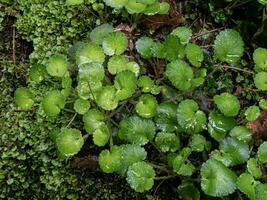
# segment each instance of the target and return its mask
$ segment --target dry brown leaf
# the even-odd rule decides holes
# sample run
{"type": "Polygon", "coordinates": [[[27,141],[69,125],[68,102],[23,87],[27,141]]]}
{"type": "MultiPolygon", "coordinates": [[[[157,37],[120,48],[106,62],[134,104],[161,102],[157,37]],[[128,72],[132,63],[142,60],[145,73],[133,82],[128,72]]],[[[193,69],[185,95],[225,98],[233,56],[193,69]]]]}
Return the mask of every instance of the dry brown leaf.
{"type": "Polygon", "coordinates": [[[247,123],[246,127],[252,130],[254,140],[262,139],[263,140],[267,140],[267,110],[263,110],[261,113],[261,115],[255,120],[247,123]]]}
{"type": "Polygon", "coordinates": [[[82,157],[74,157],[71,163],[71,166],[74,168],[87,168],[91,170],[96,170],[98,165],[98,158],[97,156],[89,155],[88,156],[82,157]]]}
{"type": "Polygon", "coordinates": [[[142,21],[143,24],[149,28],[155,30],[163,26],[168,26],[175,27],[179,25],[180,24],[184,23],[185,20],[183,16],[182,15],[178,15],[174,17],[170,17],[169,15],[155,15],[153,16],[145,16],[142,21]]]}

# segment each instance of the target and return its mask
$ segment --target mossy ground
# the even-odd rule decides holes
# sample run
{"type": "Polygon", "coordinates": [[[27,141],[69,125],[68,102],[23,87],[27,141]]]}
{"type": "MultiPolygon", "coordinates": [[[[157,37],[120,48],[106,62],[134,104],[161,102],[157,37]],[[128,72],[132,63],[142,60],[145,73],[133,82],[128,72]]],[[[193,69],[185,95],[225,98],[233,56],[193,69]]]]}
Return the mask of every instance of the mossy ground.
{"type": "MultiPolygon", "coordinates": [[[[57,123],[67,123],[72,116],[67,113],[56,122],[44,122],[44,118],[38,116],[32,111],[22,112],[13,105],[13,95],[16,87],[26,86],[28,69],[32,60],[39,58],[44,59],[50,55],[50,48],[61,53],[66,51],[66,47],[75,42],[79,38],[86,38],[86,31],[91,29],[95,22],[95,18],[90,19],[87,26],[82,26],[78,23],[73,26],[69,24],[69,31],[67,36],[63,34],[52,36],[58,30],[53,26],[61,22],[56,18],[51,20],[51,33],[42,36],[45,26],[32,26],[30,25],[41,23],[46,19],[41,16],[35,16],[34,24],[24,24],[23,21],[34,17],[28,9],[28,18],[19,16],[24,12],[20,8],[29,6],[29,2],[25,1],[21,5],[11,4],[7,2],[0,5],[0,12],[4,13],[0,24],[0,95],[0,189],[0,199],[169,199],[178,199],[177,189],[179,182],[175,180],[158,181],[152,192],[145,194],[139,194],[130,189],[125,180],[114,175],[107,175],[97,171],[96,163],[93,157],[87,158],[88,154],[94,156],[98,153],[89,143],[76,158],[66,161],[59,159],[54,145],[49,136],[49,131],[55,128],[57,123]],[[48,43],[49,45],[45,52],[41,51],[48,43]],[[21,21],[16,28],[16,23],[19,17],[21,21]],[[59,42],[59,48],[54,48],[59,42]],[[31,54],[31,60],[28,59],[31,54]]],[[[196,43],[203,47],[211,49],[215,33],[224,28],[235,25],[240,31],[248,46],[247,51],[251,53],[253,46],[260,43],[267,46],[266,37],[266,21],[262,20],[262,15],[252,1],[246,3],[228,4],[222,1],[210,1],[210,8],[199,0],[189,3],[183,2],[176,5],[176,11],[181,10],[187,24],[192,27],[195,33],[193,37],[196,43]],[[244,10],[249,8],[251,12],[244,14],[244,10]]],[[[211,97],[219,91],[226,91],[238,94],[244,108],[258,98],[258,92],[252,88],[252,75],[246,72],[253,69],[237,70],[226,66],[222,68],[211,68],[216,64],[213,59],[209,58],[210,62],[208,68],[208,87],[199,89],[199,95],[194,97],[201,101],[201,109],[209,111],[211,97]]],[[[127,16],[123,20],[124,22],[127,18],[132,22],[137,23],[132,38],[144,31],[143,27],[148,26],[152,31],[155,38],[164,38],[172,27],[168,26],[157,27],[146,23],[146,19],[140,19],[127,16]]],[[[159,79],[162,74],[162,64],[155,60],[148,65],[156,66],[150,72],[159,79]]],[[[94,11],[94,15],[99,16],[103,23],[107,20],[107,16],[94,11]]],[[[151,145],[149,157],[156,157],[155,149],[151,145]]],[[[112,14],[112,21],[118,24],[121,17],[116,18],[116,14],[112,14]]],[[[89,16],[91,11],[86,9],[83,14],[89,16]]],[[[243,63],[251,62],[251,58],[246,57],[243,63]]],[[[124,32],[128,30],[125,23],[124,32]]],[[[77,20],[75,14],[72,19],[77,20]]],[[[42,1],[36,1],[41,5],[42,1]]],[[[67,9],[67,13],[73,13],[67,9]]],[[[155,20],[165,20],[155,18],[155,20]]]]}

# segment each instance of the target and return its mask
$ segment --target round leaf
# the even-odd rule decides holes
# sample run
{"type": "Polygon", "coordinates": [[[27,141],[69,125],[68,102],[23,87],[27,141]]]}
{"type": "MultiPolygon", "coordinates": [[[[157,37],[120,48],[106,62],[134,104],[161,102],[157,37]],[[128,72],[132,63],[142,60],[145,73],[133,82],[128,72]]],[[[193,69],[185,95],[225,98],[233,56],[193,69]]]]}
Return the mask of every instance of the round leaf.
{"type": "Polygon", "coordinates": [[[103,24],[99,26],[98,26],[91,31],[90,36],[91,41],[99,45],[101,45],[105,37],[106,37],[111,33],[113,32],[113,26],[109,24],[103,24]]]}
{"type": "Polygon", "coordinates": [[[119,147],[115,146],[113,146],[111,150],[112,151],[106,150],[101,151],[100,155],[99,156],[99,164],[102,171],[106,173],[113,173],[119,170],[120,166],[121,166],[122,156],[121,150],[119,147]]]}
{"type": "Polygon", "coordinates": [[[260,115],[260,110],[258,106],[251,106],[247,108],[245,112],[246,119],[249,121],[252,121],[257,119],[260,115]]]}
{"type": "Polygon", "coordinates": [[[230,117],[223,116],[222,114],[214,113],[216,112],[211,112],[209,115],[208,131],[213,138],[218,141],[222,140],[225,137],[226,133],[234,128],[236,124],[234,118],[230,117]]]}
{"type": "Polygon", "coordinates": [[[217,57],[220,61],[230,63],[234,63],[238,62],[243,55],[244,51],[244,43],[240,35],[237,31],[231,29],[227,29],[225,30],[220,32],[216,39],[214,43],[214,50],[217,57]]]}
{"type": "Polygon", "coordinates": [[[260,162],[264,164],[266,164],[267,162],[267,142],[263,142],[259,147],[258,150],[257,155],[259,159],[260,162]]]}
{"type": "Polygon", "coordinates": [[[57,77],[63,77],[67,72],[69,63],[68,62],[67,58],[63,55],[53,55],[48,61],[47,66],[46,68],[49,75],[57,77]]]}
{"type": "Polygon", "coordinates": [[[56,116],[65,105],[65,98],[61,93],[60,91],[54,90],[52,91],[51,91],[46,95],[42,101],[42,107],[44,110],[47,116],[51,117],[56,116]]]}
{"type": "Polygon", "coordinates": [[[102,44],[105,54],[111,56],[115,54],[115,55],[119,55],[121,54],[127,49],[128,43],[127,37],[121,32],[113,32],[115,33],[111,33],[106,37],[105,37],[102,44]]]}
{"type": "Polygon", "coordinates": [[[192,30],[190,28],[183,26],[179,27],[178,27],[174,29],[171,33],[171,35],[173,35],[177,36],[180,40],[181,44],[185,45],[186,44],[188,43],[192,36],[192,30]]]}
{"type": "Polygon", "coordinates": [[[90,104],[89,101],[81,99],[77,99],[74,103],[74,110],[78,113],[82,115],[86,113],[89,109],[90,108],[90,104]]]}
{"type": "Polygon", "coordinates": [[[254,78],[254,81],[255,85],[258,89],[263,91],[267,91],[267,80],[266,82],[267,78],[267,72],[259,72],[259,74],[258,72],[254,78]]]}
{"type": "Polygon", "coordinates": [[[207,120],[204,112],[200,110],[198,110],[199,108],[198,104],[193,100],[188,99],[181,102],[180,103],[177,110],[177,115],[178,123],[185,132],[189,134],[199,133],[206,129],[206,126],[207,120]]]}
{"type": "Polygon", "coordinates": [[[215,95],[213,99],[215,104],[216,104],[218,108],[225,116],[229,117],[233,117],[237,115],[238,115],[240,109],[240,105],[239,101],[237,97],[229,93],[223,93],[219,95],[215,95]]]}
{"type": "Polygon", "coordinates": [[[141,96],[140,97],[138,103],[136,105],[135,109],[139,116],[143,117],[144,118],[151,118],[155,116],[157,107],[157,101],[155,97],[149,94],[145,94],[141,96]]]}
{"type": "Polygon", "coordinates": [[[155,173],[154,169],[148,164],[145,162],[137,162],[130,166],[127,172],[127,177],[126,179],[130,186],[132,188],[136,191],[139,192],[143,192],[149,190],[153,187],[154,183],[155,173]]]}
{"type": "Polygon", "coordinates": [[[124,140],[126,140],[131,143],[135,144],[144,145],[150,141],[153,140],[155,133],[155,126],[152,120],[148,119],[143,119],[139,117],[135,116],[134,116],[124,119],[120,122],[119,131],[119,137],[124,140]]]}
{"type": "Polygon", "coordinates": [[[191,81],[193,78],[194,77],[192,69],[190,68],[188,64],[181,60],[177,60],[168,64],[166,68],[166,72],[165,73],[167,77],[176,88],[183,91],[188,90],[191,86],[191,81]]]}
{"type": "Polygon", "coordinates": [[[43,81],[47,76],[47,72],[45,66],[44,66],[40,64],[35,64],[37,65],[33,65],[30,70],[29,73],[30,80],[34,82],[39,83],[43,81]]]}
{"type": "Polygon", "coordinates": [[[252,139],[252,135],[251,131],[247,128],[243,126],[237,126],[233,128],[230,132],[230,136],[231,136],[243,142],[247,143],[252,139]]]}
{"type": "Polygon", "coordinates": [[[16,89],[16,90],[14,94],[14,101],[17,106],[24,110],[29,110],[34,104],[34,96],[30,90],[24,87],[23,87],[16,89]]]}
{"type": "Polygon", "coordinates": [[[104,52],[103,51],[101,47],[96,44],[89,42],[81,45],[78,49],[76,53],[76,63],[79,65],[86,63],[94,62],[102,64],[104,62],[105,58],[104,52]]]}
{"type": "Polygon", "coordinates": [[[156,144],[161,151],[164,152],[169,152],[167,151],[173,152],[177,151],[180,147],[180,141],[179,137],[174,134],[175,133],[169,133],[162,132],[158,133],[155,139],[156,144]]]}
{"type": "Polygon", "coordinates": [[[114,110],[118,105],[118,101],[116,99],[116,90],[114,86],[104,86],[106,87],[102,87],[102,89],[97,93],[96,97],[96,101],[98,105],[102,108],[106,110],[114,110]]]}
{"type": "Polygon", "coordinates": [[[242,142],[234,138],[230,138],[230,137],[225,139],[220,143],[220,147],[219,148],[223,155],[224,156],[231,160],[230,166],[233,166],[245,163],[249,158],[250,154],[249,148],[248,144],[242,142]]]}
{"type": "Polygon", "coordinates": [[[104,123],[105,122],[103,122],[105,118],[104,119],[104,114],[102,113],[98,110],[94,109],[91,109],[83,115],[83,120],[85,129],[88,133],[92,133],[96,130],[100,128],[104,123]]]}
{"type": "Polygon", "coordinates": [[[76,129],[64,129],[61,134],[60,133],[56,139],[56,144],[57,148],[60,153],[61,154],[67,157],[72,156],[78,153],[82,147],[84,143],[84,140],[80,131],[76,129]]]}
{"type": "Polygon", "coordinates": [[[187,44],[185,51],[186,52],[186,56],[190,62],[190,63],[196,67],[200,67],[202,62],[204,59],[204,55],[202,50],[198,45],[189,43],[190,44],[187,44]]]}
{"type": "Polygon", "coordinates": [[[255,50],[253,54],[253,59],[257,67],[258,67],[263,70],[267,70],[267,49],[263,48],[259,48],[255,50]]]}
{"type": "Polygon", "coordinates": [[[218,161],[213,159],[210,159],[204,163],[201,168],[201,187],[205,194],[215,197],[219,197],[226,196],[234,192],[236,188],[236,182],[237,178],[236,174],[225,166],[225,165],[218,161]]]}
{"type": "Polygon", "coordinates": [[[117,74],[115,78],[114,85],[114,86],[116,89],[116,99],[119,100],[124,100],[132,96],[134,93],[137,87],[137,79],[134,73],[130,71],[126,70],[128,71],[123,71],[117,74]]]}
{"type": "Polygon", "coordinates": [[[107,144],[109,140],[110,136],[110,133],[108,128],[105,124],[101,124],[101,126],[96,129],[93,133],[93,140],[94,144],[100,147],[101,147],[107,144]]]}

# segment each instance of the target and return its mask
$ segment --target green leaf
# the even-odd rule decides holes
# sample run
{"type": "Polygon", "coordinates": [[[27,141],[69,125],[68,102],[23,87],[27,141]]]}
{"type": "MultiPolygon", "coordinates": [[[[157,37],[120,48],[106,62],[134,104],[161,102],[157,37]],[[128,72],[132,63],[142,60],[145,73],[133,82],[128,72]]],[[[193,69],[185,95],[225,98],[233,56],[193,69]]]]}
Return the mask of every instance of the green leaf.
{"type": "Polygon", "coordinates": [[[159,132],[161,133],[158,133],[155,139],[156,144],[161,151],[164,152],[173,152],[177,151],[180,147],[180,140],[178,136],[177,136],[173,133],[159,132]]]}
{"type": "Polygon", "coordinates": [[[136,105],[135,109],[138,115],[144,118],[151,118],[155,116],[157,107],[157,101],[155,97],[149,94],[144,94],[140,96],[137,104],[136,105]]]}
{"type": "Polygon", "coordinates": [[[52,117],[58,115],[61,109],[64,108],[65,104],[65,98],[61,93],[60,91],[54,90],[49,92],[48,93],[43,99],[42,102],[42,107],[44,110],[47,116],[52,117]]]}
{"type": "Polygon", "coordinates": [[[153,3],[155,4],[148,5],[144,11],[142,12],[146,15],[153,15],[157,14],[160,10],[160,3],[158,2],[153,3]]]}
{"type": "Polygon", "coordinates": [[[67,157],[72,156],[78,153],[82,147],[84,143],[84,140],[80,131],[76,129],[64,129],[58,136],[56,139],[56,144],[57,148],[60,153],[61,154],[67,157]]]}
{"type": "Polygon", "coordinates": [[[186,147],[182,149],[177,156],[174,157],[172,163],[173,171],[179,174],[181,172],[183,171],[180,171],[181,169],[186,163],[185,163],[192,152],[192,150],[188,147],[186,147]]]}
{"type": "Polygon", "coordinates": [[[147,93],[151,92],[155,86],[154,83],[154,81],[148,76],[141,76],[138,80],[138,87],[142,88],[142,92],[147,93]]]}
{"type": "Polygon", "coordinates": [[[149,190],[153,187],[154,183],[155,173],[154,169],[150,165],[145,162],[137,162],[130,166],[127,172],[127,177],[126,179],[130,186],[132,188],[136,191],[139,192],[143,192],[149,190]]]}
{"type": "Polygon", "coordinates": [[[53,55],[48,61],[47,66],[46,68],[49,75],[57,77],[62,77],[67,73],[69,64],[67,58],[63,55],[53,55]]]}
{"type": "Polygon", "coordinates": [[[206,129],[207,120],[204,112],[200,110],[198,104],[193,100],[187,99],[180,102],[180,103],[177,110],[177,115],[178,123],[186,133],[190,134],[199,133],[206,129]]]}
{"type": "Polygon", "coordinates": [[[90,108],[90,104],[89,101],[82,99],[77,99],[76,101],[75,99],[74,106],[74,110],[78,113],[82,115],[86,113],[89,109],[90,108]]]}
{"type": "Polygon", "coordinates": [[[164,2],[160,3],[160,9],[158,13],[156,14],[164,15],[168,13],[170,8],[170,6],[167,2],[164,2]]]}
{"type": "Polygon", "coordinates": [[[102,82],[98,81],[84,80],[78,80],[78,84],[76,90],[78,94],[78,96],[82,99],[86,100],[90,98],[94,100],[97,92],[102,89],[102,82]]]}
{"type": "Polygon", "coordinates": [[[265,0],[259,0],[257,1],[263,5],[267,5],[267,1],[265,0]]]}
{"type": "Polygon", "coordinates": [[[90,62],[92,63],[87,63],[79,65],[79,73],[78,78],[83,80],[94,81],[102,81],[104,79],[105,75],[104,69],[102,65],[98,63],[94,62],[90,62]]]}
{"type": "Polygon", "coordinates": [[[208,131],[213,138],[218,141],[222,140],[225,136],[227,132],[233,129],[236,125],[234,118],[230,117],[222,116],[224,115],[215,112],[211,112],[209,115],[208,131]]]}
{"type": "Polygon", "coordinates": [[[144,148],[138,145],[132,144],[125,144],[127,145],[122,145],[120,146],[122,154],[121,166],[120,167],[118,170],[119,174],[123,176],[125,175],[128,169],[128,167],[137,162],[145,160],[147,156],[147,153],[144,148]]]}
{"type": "Polygon", "coordinates": [[[101,124],[93,133],[93,140],[94,144],[100,147],[105,146],[108,142],[110,137],[110,133],[108,128],[105,124],[101,124]]]}
{"type": "Polygon", "coordinates": [[[112,7],[115,8],[121,8],[127,4],[129,0],[103,0],[107,5],[112,7]]]}
{"type": "Polygon", "coordinates": [[[183,91],[188,90],[191,86],[191,81],[193,78],[194,77],[193,72],[189,65],[185,62],[181,60],[177,60],[172,62],[167,65],[165,73],[167,77],[176,88],[183,91]]]}
{"type": "Polygon", "coordinates": [[[92,62],[97,62],[95,63],[103,64],[104,60],[105,60],[105,56],[102,48],[98,45],[91,42],[87,42],[89,43],[83,43],[78,49],[76,53],[76,63],[79,65],[92,62]]]}
{"type": "Polygon", "coordinates": [[[106,87],[102,87],[100,91],[97,93],[96,98],[96,102],[99,106],[105,110],[114,110],[118,105],[118,100],[116,98],[116,90],[114,86],[104,86],[106,87]]]}
{"type": "Polygon", "coordinates": [[[136,0],[136,2],[141,3],[147,5],[151,5],[155,3],[157,1],[155,0],[136,0]]]}
{"type": "Polygon", "coordinates": [[[198,45],[189,43],[189,45],[188,43],[185,50],[186,56],[190,62],[190,63],[196,67],[200,67],[202,62],[203,62],[204,58],[204,55],[202,50],[198,45]]]}
{"type": "Polygon", "coordinates": [[[121,148],[120,148],[117,146],[113,146],[111,150],[112,151],[106,150],[101,151],[100,155],[99,156],[99,164],[102,171],[106,173],[113,173],[117,171],[118,171],[121,166],[122,157],[122,153],[121,148]]]}
{"type": "Polygon", "coordinates": [[[186,44],[188,43],[192,36],[192,30],[190,28],[183,26],[179,27],[178,27],[174,29],[171,33],[171,35],[173,35],[177,36],[180,40],[181,44],[185,45],[186,44]]]}
{"type": "Polygon", "coordinates": [[[256,192],[256,198],[254,199],[259,200],[266,200],[267,192],[267,185],[266,183],[264,184],[257,184],[255,194],[256,192]]]}
{"type": "Polygon", "coordinates": [[[233,128],[230,132],[230,136],[235,138],[243,142],[248,143],[250,142],[252,138],[252,134],[250,130],[244,126],[237,126],[233,128]]]}
{"type": "Polygon", "coordinates": [[[128,71],[123,71],[117,74],[115,78],[114,85],[115,89],[116,87],[116,91],[115,95],[117,100],[124,100],[130,97],[134,94],[137,87],[137,79],[135,75],[132,71],[130,71],[126,70],[128,71]]]}
{"type": "Polygon", "coordinates": [[[240,35],[237,31],[231,29],[227,29],[225,30],[220,32],[217,36],[214,43],[214,48],[215,54],[220,61],[230,63],[234,63],[238,62],[243,55],[244,51],[244,43],[240,35]]]}
{"type": "Polygon", "coordinates": [[[224,164],[224,165],[228,167],[230,166],[232,162],[230,157],[226,155],[225,155],[220,151],[216,149],[217,150],[212,151],[210,155],[210,159],[214,159],[219,161],[224,164]]]}
{"type": "Polygon", "coordinates": [[[267,72],[260,72],[256,74],[254,78],[254,82],[256,87],[260,90],[265,91],[267,91],[267,72]]]}
{"type": "Polygon", "coordinates": [[[258,48],[254,51],[253,55],[253,59],[257,67],[258,67],[263,70],[267,70],[267,49],[263,48],[258,48]]]}
{"type": "Polygon", "coordinates": [[[154,43],[153,39],[152,39],[148,37],[142,37],[138,39],[135,45],[138,53],[144,58],[151,58],[153,55],[152,49],[154,45],[154,43]]]}
{"type": "Polygon", "coordinates": [[[104,114],[98,110],[94,109],[91,109],[83,115],[83,119],[84,127],[88,134],[92,133],[96,130],[100,128],[104,123],[104,118],[105,120],[104,114]]]}
{"type": "Polygon", "coordinates": [[[174,61],[184,56],[185,52],[184,46],[180,43],[180,39],[176,36],[172,35],[168,35],[165,40],[164,43],[164,49],[163,47],[164,57],[169,61],[174,61]]]}
{"type": "Polygon", "coordinates": [[[257,119],[260,115],[260,110],[258,106],[251,106],[247,108],[245,112],[246,119],[249,121],[252,121],[257,119]]]}
{"type": "Polygon", "coordinates": [[[178,190],[179,195],[181,196],[183,200],[200,200],[200,193],[199,191],[194,185],[191,181],[181,181],[183,182],[179,185],[178,190]]]}
{"type": "Polygon", "coordinates": [[[259,159],[260,162],[264,164],[266,164],[267,162],[267,142],[263,142],[259,147],[258,150],[257,155],[259,159]]]}
{"type": "Polygon", "coordinates": [[[249,158],[250,154],[249,148],[248,144],[242,142],[234,138],[228,137],[230,138],[227,138],[222,141],[221,142],[219,148],[223,155],[224,156],[231,160],[230,166],[234,166],[245,163],[249,158]]]}
{"type": "Polygon", "coordinates": [[[128,70],[133,72],[134,74],[135,72],[136,78],[139,74],[140,68],[138,64],[134,62],[129,62],[129,60],[125,57],[121,55],[115,55],[111,57],[108,63],[108,71],[112,74],[114,75],[123,71],[124,71],[128,70]]]}
{"type": "Polygon", "coordinates": [[[113,32],[113,26],[109,24],[105,23],[107,24],[103,24],[99,26],[98,26],[91,31],[90,33],[90,37],[91,41],[99,45],[101,45],[104,39],[105,38],[111,33],[113,32]]]}
{"type": "Polygon", "coordinates": [[[140,145],[144,145],[153,140],[155,133],[155,126],[152,120],[148,119],[143,119],[139,117],[135,116],[134,116],[124,119],[120,122],[119,131],[119,137],[123,140],[125,140],[131,143],[140,145]]]}
{"type": "Polygon", "coordinates": [[[63,89],[61,90],[61,94],[66,98],[71,94],[72,90],[72,80],[70,76],[68,75],[63,77],[62,76],[61,85],[63,89]]]}
{"type": "Polygon", "coordinates": [[[38,64],[33,65],[30,69],[29,74],[29,76],[31,81],[38,83],[42,82],[43,80],[47,78],[48,74],[47,75],[46,67],[44,65],[38,64]]]}
{"type": "Polygon", "coordinates": [[[100,167],[103,171],[107,173],[111,173],[116,172],[123,176],[125,175],[127,171],[129,166],[133,165],[135,163],[142,161],[146,159],[147,154],[144,148],[137,145],[130,144],[126,144],[128,145],[114,146],[110,152],[107,150],[102,151],[99,157],[99,161],[100,167]]]}
{"type": "Polygon", "coordinates": [[[115,54],[115,55],[119,55],[123,53],[127,49],[128,45],[128,40],[124,33],[120,32],[112,32],[114,33],[110,33],[107,37],[105,37],[102,44],[105,54],[111,56],[115,54]]]}
{"type": "Polygon", "coordinates": [[[120,72],[125,70],[127,63],[129,62],[127,58],[121,55],[115,55],[111,57],[108,63],[108,70],[110,73],[114,75],[120,72]]]}
{"type": "Polygon", "coordinates": [[[154,42],[153,46],[151,46],[151,52],[154,58],[155,57],[163,59],[165,58],[165,52],[164,48],[166,48],[163,46],[165,45],[160,42],[154,42]]]}
{"type": "Polygon", "coordinates": [[[66,0],[66,5],[72,6],[77,5],[83,4],[84,2],[84,0],[66,0]]]}
{"type": "Polygon", "coordinates": [[[29,110],[34,104],[34,96],[32,92],[28,89],[24,87],[19,87],[21,88],[17,88],[14,94],[14,101],[17,106],[24,110],[29,110]]]}
{"type": "Polygon", "coordinates": [[[248,173],[244,173],[240,175],[237,180],[237,186],[240,191],[247,195],[248,198],[249,196],[249,199],[254,200],[255,200],[255,185],[257,184],[253,177],[249,174],[248,173]]]}
{"type": "Polygon", "coordinates": [[[261,99],[259,102],[259,107],[262,109],[267,109],[267,100],[265,99],[261,99]]]}
{"type": "Polygon", "coordinates": [[[193,151],[198,152],[203,152],[205,149],[207,141],[206,141],[205,137],[199,134],[195,134],[191,136],[190,144],[190,148],[191,147],[193,151]]]}
{"type": "Polygon", "coordinates": [[[250,158],[247,162],[247,169],[250,174],[257,179],[258,179],[262,176],[262,172],[259,166],[258,161],[254,158],[250,158]]]}
{"type": "Polygon", "coordinates": [[[172,132],[176,131],[177,132],[181,132],[182,130],[178,123],[177,122],[177,108],[178,108],[177,104],[171,103],[164,103],[166,102],[159,104],[157,107],[157,113],[155,117],[155,120],[157,128],[164,132],[172,132]]]}
{"type": "Polygon", "coordinates": [[[204,193],[211,196],[216,197],[221,197],[226,196],[234,192],[236,188],[236,182],[237,178],[236,174],[225,166],[225,165],[218,161],[213,159],[210,159],[204,163],[201,168],[201,187],[204,193]]]}
{"type": "Polygon", "coordinates": [[[195,166],[191,163],[184,163],[186,164],[182,164],[182,165],[177,173],[178,174],[182,176],[192,176],[192,174],[193,174],[195,170],[195,166]]]}
{"type": "Polygon", "coordinates": [[[139,3],[135,0],[129,0],[127,4],[125,6],[127,10],[129,13],[130,14],[141,13],[146,9],[146,5],[141,3],[139,3]]]}
{"type": "Polygon", "coordinates": [[[216,104],[218,108],[225,116],[229,117],[233,117],[237,115],[238,115],[240,109],[240,105],[239,101],[237,97],[229,93],[222,93],[219,95],[215,95],[213,99],[215,104],[216,104]]]}

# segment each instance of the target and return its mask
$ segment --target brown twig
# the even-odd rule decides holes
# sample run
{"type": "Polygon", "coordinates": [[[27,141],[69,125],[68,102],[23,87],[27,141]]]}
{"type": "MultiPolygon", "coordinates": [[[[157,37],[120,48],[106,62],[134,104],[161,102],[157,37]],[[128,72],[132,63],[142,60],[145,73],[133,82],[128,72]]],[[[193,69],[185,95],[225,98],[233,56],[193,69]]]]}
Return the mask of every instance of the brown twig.
{"type": "Polygon", "coordinates": [[[12,37],[12,53],[13,63],[15,66],[16,62],[16,41],[15,36],[16,38],[16,33],[15,26],[13,26],[12,37]]]}

